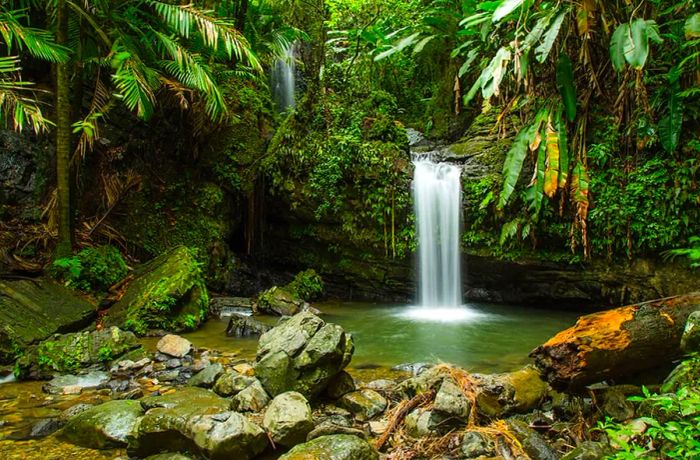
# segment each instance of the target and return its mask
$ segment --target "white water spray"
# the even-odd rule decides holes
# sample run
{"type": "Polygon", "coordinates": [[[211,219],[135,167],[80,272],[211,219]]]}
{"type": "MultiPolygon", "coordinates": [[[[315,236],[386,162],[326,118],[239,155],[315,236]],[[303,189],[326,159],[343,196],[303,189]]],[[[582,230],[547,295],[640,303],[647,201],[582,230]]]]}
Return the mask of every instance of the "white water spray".
{"type": "Polygon", "coordinates": [[[285,50],[284,56],[276,60],[275,65],[272,71],[272,79],[273,95],[278,107],[279,112],[283,112],[295,106],[295,75],[296,71],[295,64],[296,44],[290,44],[285,50]]]}
{"type": "Polygon", "coordinates": [[[437,163],[424,158],[413,161],[415,167],[413,187],[418,240],[419,296],[420,305],[424,310],[440,315],[435,309],[452,309],[462,305],[460,254],[460,220],[461,198],[460,167],[445,163],[437,163]],[[428,306],[432,310],[425,310],[428,306]]]}

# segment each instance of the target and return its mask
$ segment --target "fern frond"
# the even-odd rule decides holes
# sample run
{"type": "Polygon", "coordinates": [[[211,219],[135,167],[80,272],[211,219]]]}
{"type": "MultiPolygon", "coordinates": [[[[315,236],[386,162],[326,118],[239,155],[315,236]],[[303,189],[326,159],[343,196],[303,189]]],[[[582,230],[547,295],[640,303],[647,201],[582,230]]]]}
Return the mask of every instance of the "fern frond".
{"type": "Polygon", "coordinates": [[[25,10],[0,10],[0,35],[4,40],[10,54],[15,46],[19,50],[26,49],[28,53],[35,57],[51,62],[64,62],[68,60],[70,52],[68,49],[55,43],[52,35],[47,31],[22,25],[21,21],[27,19],[27,15],[25,10]]]}

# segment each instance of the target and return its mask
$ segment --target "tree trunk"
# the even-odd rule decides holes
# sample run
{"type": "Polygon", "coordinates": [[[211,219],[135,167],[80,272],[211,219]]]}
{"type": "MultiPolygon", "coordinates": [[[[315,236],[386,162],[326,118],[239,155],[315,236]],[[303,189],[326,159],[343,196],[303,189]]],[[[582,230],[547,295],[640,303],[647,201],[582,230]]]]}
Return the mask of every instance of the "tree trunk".
{"type": "Polygon", "coordinates": [[[577,390],[588,384],[623,377],[667,363],[681,356],[680,341],[689,314],[700,309],[700,292],[651,301],[587,315],[579,318],[574,326],[561,332],[534,350],[530,354],[543,377],[556,389],[577,390]]]}
{"type": "Polygon", "coordinates": [[[245,30],[246,17],[249,3],[248,0],[239,0],[236,10],[235,27],[242,35],[245,30]]]}
{"type": "MultiPolygon", "coordinates": [[[[72,252],[72,234],[70,196],[70,156],[71,146],[70,142],[71,130],[70,119],[71,115],[69,70],[70,62],[56,64],[56,164],[57,186],[58,222],[58,242],[55,254],[57,258],[69,256],[72,252]]],[[[64,0],[58,0],[56,39],[57,43],[65,45],[68,41],[68,10],[64,0]]]]}

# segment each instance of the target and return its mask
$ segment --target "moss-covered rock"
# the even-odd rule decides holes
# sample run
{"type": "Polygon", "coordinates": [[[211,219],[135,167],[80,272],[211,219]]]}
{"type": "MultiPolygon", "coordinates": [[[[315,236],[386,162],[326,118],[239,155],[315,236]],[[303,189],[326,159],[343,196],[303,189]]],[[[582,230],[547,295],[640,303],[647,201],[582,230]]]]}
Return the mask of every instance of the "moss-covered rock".
{"type": "Polygon", "coordinates": [[[286,285],[281,287],[275,286],[260,293],[253,305],[254,311],[269,314],[274,314],[282,316],[291,316],[303,310],[307,301],[318,299],[323,292],[324,286],[321,277],[312,268],[298,273],[292,281],[286,285]]]}
{"type": "Polygon", "coordinates": [[[141,347],[133,333],[113,327],[105,330],[57,335],[27,349],[23,356],[16,361],[15,372],[19,378],[47,378],[56,373],[72,373],[82,368],[97,364],[106,364],[130,351],[141,347]]]}
{"type": "Polygon", "coordinates": [[[130,435],[138,420],[144,412],[139,402],[130,400],[120,400],[116,401],[110,401],[91,408],[69,419],[62,431],[62,437],[77,445],[95,449],[101,449],[127,445],[127,435],[130,435]]]}
{"type": "Polygon", "coordinates": [[[0,364],[10,364],[24,348],[33,343],[47,338],[54,334],[74,331],[86,326],[93,320],[96,314],[94,305],[82,298],[77,296],[75,292],[56,283],[45,280],[21,280],[17,281],[0,281],[0,364]]]}
{"type": "Polygon", "coordinates": [[[123,297],[109,311],[104,321],[106,325],[116,325],[142,335],[151,329],[164,329],[178,332],[195,329],[205,319],[208,308],[208,292],[199,266],[190,248],[179,246],[167,252],[136,270],[137,277],[129,284],[123,297]]]}
{"type": "Polygon", "coordinates": [[[280,460],[374,460],[379,458],[378,454],[374,448],[366,441],[356,436],[340,434],[334,435],[322,436],[305,443],[298,445],[285,454],[280,457],[280,460]]]}

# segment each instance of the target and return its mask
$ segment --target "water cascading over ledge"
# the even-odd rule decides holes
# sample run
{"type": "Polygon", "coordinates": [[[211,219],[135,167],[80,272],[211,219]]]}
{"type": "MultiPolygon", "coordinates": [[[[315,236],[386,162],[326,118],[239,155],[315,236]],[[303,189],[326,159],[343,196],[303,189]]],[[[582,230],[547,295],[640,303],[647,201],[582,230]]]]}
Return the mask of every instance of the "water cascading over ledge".
{"type": "Polygon", "coordinates": [[[413,162],[415,168],[413,186],[418,242],[418,294],[420,306],[432,308],[456,308],[462,305],[460,253],[461,171],[459,167],[448,163],[436,163],[428,156],[415,158],[413,162]]]}
{"type": "Polygon", "coordinates": [[[296,44],[292,43],[285,49],[284,56],[277,59],[273,68],[271,77],[272,81],[273,95],[279,111],[284,112],[295,107],[296,75],[296,67],[295,62],[296,56],[296,44]]]}

